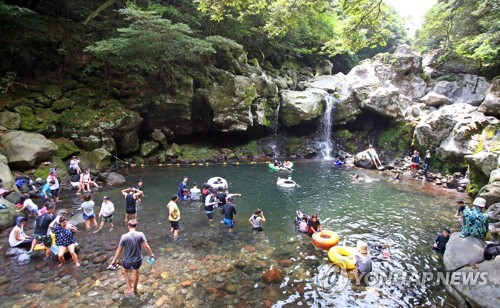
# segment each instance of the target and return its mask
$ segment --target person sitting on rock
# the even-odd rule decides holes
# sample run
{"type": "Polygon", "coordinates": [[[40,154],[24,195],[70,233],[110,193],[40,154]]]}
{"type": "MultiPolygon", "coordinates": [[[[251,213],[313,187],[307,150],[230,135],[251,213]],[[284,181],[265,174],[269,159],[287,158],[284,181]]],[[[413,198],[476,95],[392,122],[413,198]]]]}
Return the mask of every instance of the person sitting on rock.
{"type": "Polygon", "coordinates": [[[24,227],[25,223],[27,220],[27,218],[20,216],[16,218],[16,225],[12,230],[9,235],[9,245],[14,248],[30,248],[33,240],[32,238],[27,236],[24,232],[24,227]]]}
{"type": "Polygon", "coordinates": [[[462,231],[459,237],[463,238],[469,236],[480,238],[484,238],[488,230],[489,224],[489,216],[481,211],[486,207],[486,200],[478,196],[473,202],[474,207],[470,209],[468,208],[464,209],[463,214],[463,224],[462,231]]]}
{"type": "Polygon", "coordinates": [[[73,188],[77,188],[76,195],[80,195],[82,190],[84,190],[84,187],[81,181],[82,174],[78,173],[77,173],[73,175],[70,180],[70,183],[73,188]]]}
{"type": "Polygon", "coordinates": [[[80,160],[76,157],[78,156],[73,156],[71,160],[70,159],[69,168],[71,173],[75,173],[79,174],[82,173],[81,168],[80,170],[79,164],[80,160]]]}
{"type": "Polygon", "coordinates": [[[371,144],[369,144],[368,153],[370,157],[376,168],[378,168],[382,166],[382,164],[376,151],[371,144]]]}
{"type": "Polygon", "coordinates": [[[444,254],[444,253],[446,249],[446,245],[449,239],[450,231],[449,229],[444,229],[442,232],[442,234],[438,235],[433,246],[433,250],[442,254],[444,254]]]}
{"type": "Polygon", "coordinates": [[[90,186],[90,185],[94,185],[92,186],[99,188],[98,184],[95,182],[91,180],[90,170],[88,169],[89,168],[85,169],[83,174],[81,175],[80,182],[83,186],[84,191],[89,192],[91,191],[90,186]]]}

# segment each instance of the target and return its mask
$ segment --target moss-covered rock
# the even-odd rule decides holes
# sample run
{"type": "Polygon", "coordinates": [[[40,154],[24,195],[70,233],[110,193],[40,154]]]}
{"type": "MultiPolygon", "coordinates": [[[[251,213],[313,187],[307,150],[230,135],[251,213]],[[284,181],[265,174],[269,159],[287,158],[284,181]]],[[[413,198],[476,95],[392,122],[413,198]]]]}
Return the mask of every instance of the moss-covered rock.
{"type": "Polygon", "coordinates": [[[0,112],[0,126],[4,126],[6,128],[11,130],[15,130],[19,129],[21,120],[20,114],[16,112],[4,111],[5,112],[0,112]]]}
{"type": "Polygon", "coordinates": [[[297,137],[289,137],[291,138],[287,138],[285,144],[285,148],[289,155],[293,155],[299,152],[303,146],[304,142],[305,141],[301,138],[297,137]]]}
{"type": "Polygon", "coordinates": [[[62,138],[53,139],[52,141],[58,146],[58,150],[55,152],[55,156],[60,158],[64,160],[69,158],[80,153],[82,151],[75,144],[72,140],[65,138],[60,137],[62,138]]]}
{"type": "Polygon", "coordinates": [[[97,172],[102,171],[109,167],[111,163],[112,154],[107,151],[107,150],[103,148],[99,148],[94,150],[90,152],[82,152],[80,155],[81,164],[80,164],[82,168],[89,168],[93,172],[97,172]]]}
{"type": "Polygon", "coordinates": [[[52,105],[52,110],[56,112],[61,112],[65,110],[69,109],[74,106],[75,102],[67,98],[61,98],[61,99],[54,101],[52,105]]]}
{"type": "Polygon", "coordinates": [[[40,178],[44,181],[45,181],[49,174],[51,168],[56,168],[56,171],[59,177],[60,182],[64,181],[69,180],[70,176],[68,172],[66,164],[64,162],[61,158],[57,157],[53,157],[50,159],[51,163],[50,165],[40,164],[32,175],[36,178],[40,178]]]}
{"type": "Polygon", "coordinates": [[[234,148],[233,151],[236,155],[236,156],[241,158],[252,157],[258,157],[262,152],[258,142],[256,140],[252,140],[244,145],[234,148]]]}
{"type": "Polygon", "coordinates": [[[0,140],[9,162],[9,166],[12,168],[29,168],[49,159],[54,154],[58,147],[51,141],[47,139],[41,134],[24,132],[25,131],[11,131],[0,136],[0,140]]]}
{"type": "MultiPolygon", "coordinates": [[[[174,158],[179,157],[182,153],[183,150],[182,149],[178,144],[174,143],[168,147],[165,151],[165,155],[168,157],[174,158]]],[[[189,149],[189,147],[186,147],[186,149],[189,149]]],[[[186,154],[189,156],[189,153],[186,154]]]]}
{"type": "Polygon", "coordinates": [[[480,169],[478,169],[473,166],[469,165],[468,170],[469,175],[470,179],[470,184],[468,184],[466,189],[468,194],[472,196],[476,196],[478,194],[482,187],[488,184],[488,180],[489,180],[480,169]]]}
{"type": "Polygon", "coordinates": [[[140,154],[144,157],[146,157],[155,152],[159,147],[159,143],[155,141],[149,141],[142,143],[140,147],[140,154]]]}
{"type": "Polygon", "coordinates": [[[58,86],[54,85],[49,85],[47,86],[46,86],[43,92],[44,95],[52,101],[60,99],[62,95],[63,94],[61,90],[58,86]]]}
{"type": "Polygon", "coordinates": [[[218,151],[208,147],[192,145],[182,145],[182,152],[178,158],[180,161],[187,162],[194,162],[212,160],[216,159],[219,155],[218,151]]]}
{"type": "Polygon", "coordinates": [[[46,97],[42,94],[37,92],[33,92],[30,96],[34,101],[36,106],[47,108],[51,106],[52,102],[49,98],[46,97]]]}
{"type": "Polygon", "coordinates": [[[326,91],[318,89],[308,89],[304,91],[292,91],[286,90],[281,92],[282,98],[282,105],[280,118],[284,125],[288,127],[294,126],[306,122],[317,119],[321,116],[323,109],[323,102],[324,98],[327,93],[326,91]]]}
{"type": "Polygon", "coordinates": [[[401,122],[390,126],[388,129],[382,132],[377,142],[377,146],[383,149],[390,151],[395,151],[398,153],[403,153],[411,147],[413,136],[413,131],[416,125],[412,123],[407,123],[401,122]]]}

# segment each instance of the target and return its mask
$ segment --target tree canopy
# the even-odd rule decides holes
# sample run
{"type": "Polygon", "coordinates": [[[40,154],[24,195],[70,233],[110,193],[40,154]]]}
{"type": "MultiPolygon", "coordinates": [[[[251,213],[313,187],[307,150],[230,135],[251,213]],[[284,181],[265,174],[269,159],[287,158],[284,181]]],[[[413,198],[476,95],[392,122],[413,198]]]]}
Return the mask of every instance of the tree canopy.
{"type": "Polygon", "coordinates": [[[500,23],[500,2],[493,0],[439,0],[426,14],[424,23],[422,28],[418,31],[416,43],[424,50],[436,48],[442,48],[449,52],[455,53],[478,61],[484,67],[498,67],[499,63],[500,23]]]}

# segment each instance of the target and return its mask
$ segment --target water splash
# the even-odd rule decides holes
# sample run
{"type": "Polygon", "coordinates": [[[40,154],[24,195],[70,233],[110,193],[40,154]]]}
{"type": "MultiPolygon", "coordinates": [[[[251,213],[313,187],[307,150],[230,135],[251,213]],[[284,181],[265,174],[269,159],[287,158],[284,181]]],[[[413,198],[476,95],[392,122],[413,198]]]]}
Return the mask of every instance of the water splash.
{"type": "Polygon", "coordinates": [[[334,96],[329,94],[325,96],[324,101],[325,99],[325,111],[321,119],[320,124],[318,127],[318,139],[319,139],[318,143],[323,159],[328,160],[332,159],[331,154],[333,146],[331,138],[332,118],[332,112],[334,107],[338,100],[334,96]]]}

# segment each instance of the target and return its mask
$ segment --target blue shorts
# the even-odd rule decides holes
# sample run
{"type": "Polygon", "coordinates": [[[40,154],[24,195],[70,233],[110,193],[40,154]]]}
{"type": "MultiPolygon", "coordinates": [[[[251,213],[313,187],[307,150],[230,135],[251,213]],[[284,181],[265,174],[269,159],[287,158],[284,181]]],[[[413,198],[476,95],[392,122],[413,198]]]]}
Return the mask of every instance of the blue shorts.
{"type": "Polygon", "coordinates": [[[224,218],[223,222],[224,220],[224,222],[228,227],[229,228],[233,228],[234,224],[234,220],[229,219],[225,218],[224,218]]]}
{"type": "Polygon", "coordinates": [[[134,262],[128,262],[124,260],[123,259],[122,266],[127,270],[129,270],[131,268],[135,270],[137,270],[141,267],[142,263],[142,260],[141,260],[134,262]]]}
{"type": "Polygon", "coordinates": [[[213,219],[214,217],[213,211],[205,211],[206,214],[209,219],[213,219]]]}
{"type": "Polygon", "coordinates": [[[84,211],[83,213],[83,219],[86,220],[92,219],[95,218],[95,213],[94,213],[89,216],[86,215],[84,211]]]}

